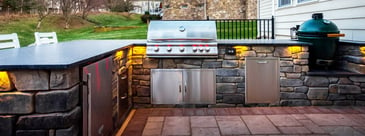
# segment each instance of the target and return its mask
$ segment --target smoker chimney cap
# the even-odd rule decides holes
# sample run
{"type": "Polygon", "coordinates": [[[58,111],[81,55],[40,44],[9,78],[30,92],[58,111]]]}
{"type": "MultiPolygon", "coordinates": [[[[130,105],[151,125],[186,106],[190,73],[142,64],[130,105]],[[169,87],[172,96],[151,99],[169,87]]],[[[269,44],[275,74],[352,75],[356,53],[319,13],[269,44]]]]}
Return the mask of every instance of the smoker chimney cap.
{"type": "Polygon", "coordinates": [[[323,19],[323,13],[314,13],[313,15],[312,13],[312,18],[315,19],[323,19]]]}

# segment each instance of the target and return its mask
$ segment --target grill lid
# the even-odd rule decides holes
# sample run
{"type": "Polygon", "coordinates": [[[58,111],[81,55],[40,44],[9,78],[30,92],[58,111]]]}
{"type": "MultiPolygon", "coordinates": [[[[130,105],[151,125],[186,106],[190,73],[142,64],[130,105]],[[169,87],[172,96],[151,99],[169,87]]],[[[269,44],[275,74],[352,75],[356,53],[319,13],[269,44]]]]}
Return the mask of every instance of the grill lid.
{"type": "Polygon", "coordinates": [[[147,42],[216,42],[217,37],[216,32],[216,28],[215,21],[151,21],[149,25],[147,37],[147,42]]]}
{"type": "Polygon", "coordinates": [[[146,53],[148,57],[169,58],[217,58],[218,56],[217,40],[216,27],[215,21],[151,21],[149,25],[148,33],[147,38],[147,48],[146,53]]]}

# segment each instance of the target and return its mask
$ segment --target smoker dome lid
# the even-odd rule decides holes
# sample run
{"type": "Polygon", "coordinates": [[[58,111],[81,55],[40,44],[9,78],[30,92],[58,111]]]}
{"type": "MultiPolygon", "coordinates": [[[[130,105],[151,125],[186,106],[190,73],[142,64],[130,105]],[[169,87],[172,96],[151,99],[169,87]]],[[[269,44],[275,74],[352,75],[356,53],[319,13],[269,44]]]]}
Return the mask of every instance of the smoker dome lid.
{"type": "Polygon", "coordinates": [[[301,24],[298,30],[298,35],[302,34],[306,34],[310,33],[315,34],[315,33],[322,34],[335,33],[339,33],[339,30],[337,26],[331,21],[324,19],[323,18],[323,14],[321,13],[316,13],[312,15],[312,19],[309,20],[304,22],[305,23],[301,24]]]}

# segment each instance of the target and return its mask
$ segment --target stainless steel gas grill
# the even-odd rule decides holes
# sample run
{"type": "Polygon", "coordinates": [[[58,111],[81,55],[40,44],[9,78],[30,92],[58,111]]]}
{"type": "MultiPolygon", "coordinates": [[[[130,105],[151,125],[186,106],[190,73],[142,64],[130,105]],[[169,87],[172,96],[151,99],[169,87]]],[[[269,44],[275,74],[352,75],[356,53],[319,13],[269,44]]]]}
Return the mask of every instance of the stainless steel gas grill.
{"type": "Polygon", "coordinates": [[[148,57],[163,58],[217,58],[218,56],[217,40],[216,27],[215,21],[151,21],[149,25],[147,39],[147,49],[146,53],[148,57]]]}

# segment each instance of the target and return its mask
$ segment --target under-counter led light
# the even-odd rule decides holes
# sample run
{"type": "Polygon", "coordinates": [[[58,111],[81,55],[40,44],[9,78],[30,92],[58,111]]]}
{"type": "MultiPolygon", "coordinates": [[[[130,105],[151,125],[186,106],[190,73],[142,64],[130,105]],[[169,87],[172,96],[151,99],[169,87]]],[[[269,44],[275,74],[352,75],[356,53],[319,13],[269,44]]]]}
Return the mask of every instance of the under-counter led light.
{"type": "Polygon", "coordinates": [[[365,55],[365,46],[361,46],[360,48],[360,52],[364,55],[365,55]]]}
{"type": "Polygon", "coordinates": [[[232,47],[236,49],[236,51],[247,51],[251,49],[247,46],[239,45],[232,47]]]}
{"type": "Polygon", "coordinates": [[[302,47],[300,46],[292,46],[288,47],[288,48],[291,53],[296,53],[301,52],[302,47]]]}
{"type": "Polygon", "coordinates": [[[6,91],[10,91],[8,90],[5,89],[11,89],[11,83],[7,72],[5,71],[0,71],[0,90],[6,91]]]}
{"type": "Polygon", "coordinates": [[[134,46],[133,49],[133,55],[145,55],[146,53],[146,47],[142,46],[134,46]]]}
{"type": "Polygon", "coordinates": [[[124,52],[121,50],[122,51],[117,51],[115,55],[116,60],[117,59],[121,59],[124,55],[124,52]]]}
{"type": "Polygon", "coordinates": [[[250,48],[249,46],[239,45],[237,45],[232,47],[236,50],[236,56],[239,57],[244,57],[248,50],[249,52],[250,48]]]}

